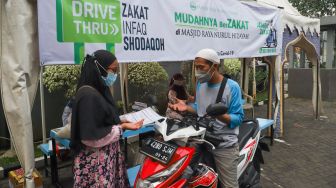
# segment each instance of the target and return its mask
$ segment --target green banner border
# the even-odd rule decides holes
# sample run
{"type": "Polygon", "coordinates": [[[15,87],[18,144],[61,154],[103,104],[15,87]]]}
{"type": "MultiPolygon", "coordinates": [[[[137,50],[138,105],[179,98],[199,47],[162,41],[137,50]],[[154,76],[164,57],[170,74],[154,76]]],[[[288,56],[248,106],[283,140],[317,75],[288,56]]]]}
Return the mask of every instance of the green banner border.
{"type": "Polygon", "coordinates": [[[74,60],[75,64],[81,64],[82,60],[83,61],[85,53],[85,48],[84,43],[74,43],[74,60]]]}
{"type": "Polygon", "coordinates": [[[58,42],[63,42],[63,37],[62,33],[63,29],[63,19],[62,4],[62,0],[56,0],[56,15],[57,31],[57,38],[58,42]]]}

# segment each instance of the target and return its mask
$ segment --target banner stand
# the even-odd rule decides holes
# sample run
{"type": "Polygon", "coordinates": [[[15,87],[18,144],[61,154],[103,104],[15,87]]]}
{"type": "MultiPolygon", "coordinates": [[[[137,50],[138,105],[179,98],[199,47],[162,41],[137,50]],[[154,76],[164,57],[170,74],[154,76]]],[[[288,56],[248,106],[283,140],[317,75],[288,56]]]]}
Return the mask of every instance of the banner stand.
{"type": "Polygon", "coordinates": [[[47,143],[46,132],[45,115],[45,104],[44,95],[43,78],[43,74],[44,66],[41,66],[40,73],[40,94],[41,110],[41,119],[42,129],[42,133],[43,143],[47,143]]]}

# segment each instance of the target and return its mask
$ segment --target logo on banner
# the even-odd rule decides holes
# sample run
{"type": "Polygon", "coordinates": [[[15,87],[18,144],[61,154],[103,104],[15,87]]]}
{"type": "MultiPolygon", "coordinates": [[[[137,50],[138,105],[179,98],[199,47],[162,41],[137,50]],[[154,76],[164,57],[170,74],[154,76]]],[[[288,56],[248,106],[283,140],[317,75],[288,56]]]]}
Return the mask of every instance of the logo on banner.
{"type": "Polygon", "coordinates": [[[257,27],[260,31],[259,35],[267,35],[267,37],[265,41],[264,46],[259,49],[259,53],[274,53],[276,52],[277,42],[277,31],[273,25],[273,20],[269,21],[261,22],[259,22],[257,26],[257,27]]]}
{"type": "Polygon", "coordinates": [[[87,0],[57,0],[58,5],[57,8],[57,40],[60,42],[93,43],[122,43],[122,36],[120,10],[120,1],[116,0],[105,1],[87,0]]]}
{"type": "Polygon", "coordinates": [[[194,11],[197,9],[197,5],[195,1],[190,1],[190,9],[194,11]]]}

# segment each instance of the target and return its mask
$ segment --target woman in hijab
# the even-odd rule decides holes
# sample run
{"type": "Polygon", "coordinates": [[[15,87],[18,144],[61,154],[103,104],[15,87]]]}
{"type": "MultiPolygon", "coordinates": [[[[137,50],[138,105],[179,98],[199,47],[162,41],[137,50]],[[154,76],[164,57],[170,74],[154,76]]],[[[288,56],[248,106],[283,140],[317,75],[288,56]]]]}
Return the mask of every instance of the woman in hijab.
{"type": "MultiPolygon", "coordinates": [[[[185,80],[184,76],[180,73],[175,73],[177,74],[174,74],[170,81],[169,85],[168,98],[168,102],[172,104],[173,104],[177,103],[177,99],[182,100],[183,100],[186,102],[194,102],[194,97],[188,94],[185,84],[185,80]]],[[[179,113],[175,111],[174,111],[169,108],[167,108],[166,115],[166,117],[174,119],[178,119],[182,120],[183,116],[181,115],[184,115],[179,113]]]]}
{"type": "Polygon", "coordinates": [[[143,124],[143,120],[135,123],[126,122],[119,119],[116,106],[109,89],[113,84],[117,78],[118,62],[115,56],[111,53],[105,50],[98,50],[92,55],[87,55],[83,63],[80,78],[78,82],[76,94],[72,112],[71,141],[71,148],[75,151],[74,168],[74,187],[98,187],[119,188],[129,187],[129,183],[127,177],[127,173],[123,154],[120,147],[119,140],[122,134],[123,129],[130,129],[135,130],[140,128],[143,124]]]}

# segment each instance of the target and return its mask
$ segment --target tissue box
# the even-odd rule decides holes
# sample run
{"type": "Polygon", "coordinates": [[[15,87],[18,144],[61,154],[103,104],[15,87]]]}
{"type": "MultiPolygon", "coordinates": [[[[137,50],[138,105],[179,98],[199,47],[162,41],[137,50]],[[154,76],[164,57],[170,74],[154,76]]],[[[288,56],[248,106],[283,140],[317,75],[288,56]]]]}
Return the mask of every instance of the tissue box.
{"type": "MultiPolygon", "coordinates": [[[[9,188],[24,188],[24,172],[23,168],[19,168],[21,169],[14,170],[9,172],[9,178],[8,176],[9,182],[9,188]]],[[[35,188],[43,188],[42,177],[40,173],[35,169],[34,168],[33,175],[35,186],[35,188]]]]}

